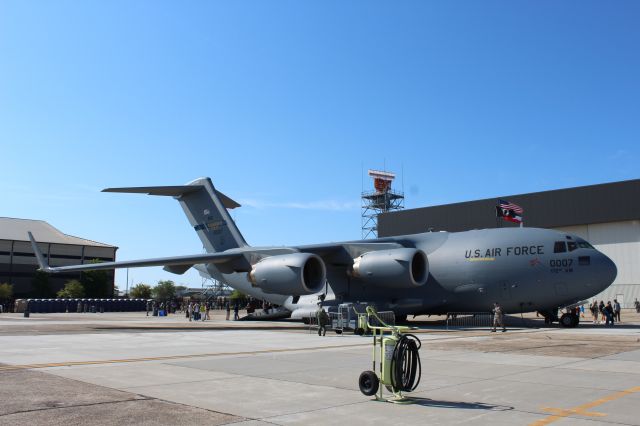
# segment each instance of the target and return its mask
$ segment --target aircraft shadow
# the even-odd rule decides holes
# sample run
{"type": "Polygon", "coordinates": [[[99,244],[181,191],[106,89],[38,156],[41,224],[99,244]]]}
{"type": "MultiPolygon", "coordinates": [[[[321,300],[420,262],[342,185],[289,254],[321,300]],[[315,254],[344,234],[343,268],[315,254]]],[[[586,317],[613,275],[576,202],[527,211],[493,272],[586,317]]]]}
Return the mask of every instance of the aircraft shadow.
{"type": "Polygon", "coordinates": [[[435,400],[427,398],[413,397],[409,398],[417,405],[428,407],[462,409],[475,410],[498,411],[509,411],[515,409],[512,406],[498,405],[476,402],[467,402],[449,401],[435,400]]]}

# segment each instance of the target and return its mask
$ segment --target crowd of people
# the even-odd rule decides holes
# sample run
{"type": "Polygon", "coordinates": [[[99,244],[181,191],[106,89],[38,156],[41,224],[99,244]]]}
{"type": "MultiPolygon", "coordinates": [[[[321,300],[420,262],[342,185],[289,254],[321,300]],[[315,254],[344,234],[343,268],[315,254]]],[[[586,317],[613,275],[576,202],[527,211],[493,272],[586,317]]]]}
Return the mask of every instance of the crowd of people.
{"type": "MultiPolygon", "coordinates": [[[[241,301],[227,298],[216,298],[209,301],[194,300],[181,302],[177,300],[165,301],[160,301],[150,300],[146,305],[147,316],[151,315],[156,316],[165,316],[169,314],[183,313],[190,322],[195,321],[204,321],[211,320],[210,310],[222,310],[226,311],[226,320],[240,320],[240,309],[246,309],[248,314],[255,310],[255,300],[249,300],[246,304],[241,301]],[[239,307],[242,303],[243,308],[239,307]],[[233,317],[230,316],[233,311],[233,317]]],[[[265,312],[274,306],[264,301],[259,304],[265,312]]]]}
{"type": "MultiPolygon", "coordinates": [[[[595,300],[589,307],[591,313],[593,318],[593,324],[604,324],[607,326],[613,326],[616,321],[621,324],[621,307],[616,298],[614,299],[613,304],[609,300],[606,304],[601,300],[599,303],[595,300]]],[[[638,312],[638,303],[636,298],[636,309],[638,312]]]]}

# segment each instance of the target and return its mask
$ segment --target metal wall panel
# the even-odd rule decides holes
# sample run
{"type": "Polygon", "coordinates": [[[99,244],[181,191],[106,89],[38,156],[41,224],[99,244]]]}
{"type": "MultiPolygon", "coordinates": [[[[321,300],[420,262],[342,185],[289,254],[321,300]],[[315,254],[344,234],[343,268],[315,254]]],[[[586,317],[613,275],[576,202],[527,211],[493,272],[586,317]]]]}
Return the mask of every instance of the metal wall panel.
{"type": "Polygon", "coordinates": [[[115,248],[109,247],[99,247],[85,246],[85,259],[102,258],[107,258],[111,260],[115,260],[115,248]]]}
{"type": "Polygon", "coordinates": [[[425,232],[430,228],[436,231],[443,230],[454,232],[476,229],[517,226],[508,222],[496,219],[495,207],[499,198],[505,199],[523,207],[525,227],[553,228],[586,224],[617,222],[640,219],[640,179],[634,180],[527,194],[498,196],[494,198],[453,204],[398,211],[380,215],[378,219],[378,233],[380,237],[425,232]]]}
{"type": "MultiPolygon", "coordinates": [[[[0,240],[0,249],[4,247],[8,249],[0,251],[10,251],[12,242],[14,257],[0,254],[0,283],[11,282],[14,287],[14,295],[19,296],[26,296],[31,290],[31,282],[38,267],[36,258],[33,252],[30,242],[0,240]]],[[[50,248],[52,256],[48,263],[52,266],[59,266],[80,264],[83,251],[83,246],[62,244],[50,244],[39,241],[38,246],[47,257],[50,248]]],[[[85,247],[85,261],[98,257],[110,260],[115,260],[116,247],[85,247]]],[[[50,275],[49,282],[54,291],[60,290],[71,279],[80,279],[81,273],[61,274],[50,275]]],[[[109,283],[113,287],[114,279],[114,271],[106,271],[109,283]]]]}

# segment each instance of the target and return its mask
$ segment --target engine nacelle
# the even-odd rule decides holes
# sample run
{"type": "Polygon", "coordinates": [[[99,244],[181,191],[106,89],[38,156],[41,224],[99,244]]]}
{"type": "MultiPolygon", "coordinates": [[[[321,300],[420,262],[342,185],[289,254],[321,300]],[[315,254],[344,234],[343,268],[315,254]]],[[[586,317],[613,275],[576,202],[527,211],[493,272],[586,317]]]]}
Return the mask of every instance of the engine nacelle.
{"type": "Polygon", "coordinates": [[[326,268],[321,258],[316,255],[307,253],[293,253],[282,255],[272,256],[264,258],[254,265],[248,275],[248,279],[254,287],[258,287],[266,293],[298,296],[316,293],[324,288],[326,280],[326,268]]]}
{"type": "Polygon", "coordinates": [[[429,270],[427,255],[421,250],[413,248],[400,248],[398,249],[384,250],[367,252],[354,259],[353,268],[353,276],[369,284],[382,287],[393,288],[412,288],[422,286],[427,282],[429,270]]]}

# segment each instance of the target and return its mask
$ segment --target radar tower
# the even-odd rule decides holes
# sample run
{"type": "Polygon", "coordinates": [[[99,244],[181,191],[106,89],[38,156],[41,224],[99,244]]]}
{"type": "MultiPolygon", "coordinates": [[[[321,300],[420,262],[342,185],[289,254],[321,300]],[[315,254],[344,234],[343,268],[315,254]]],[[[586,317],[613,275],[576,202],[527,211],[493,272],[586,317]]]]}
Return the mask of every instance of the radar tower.
{"type": "Polygon", "coordinates": [[[378,215],[386,212],[403,209],[404,207],[404,193],[399,191],[395,191],[390,187],[396,175],[390,172],[373,170],[368,170],[368,175],[373,179],[374,187],[374,191],[363,191],[361,196],[362,206],[362,238],[366,239],[371,237],[376,238],[378,229],[378,215]]]}

